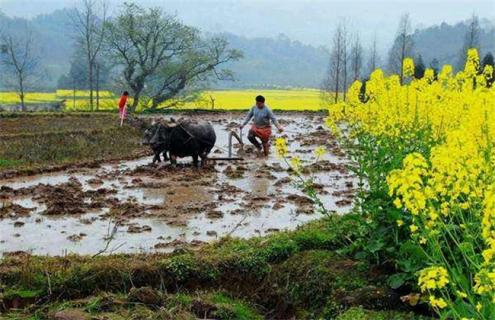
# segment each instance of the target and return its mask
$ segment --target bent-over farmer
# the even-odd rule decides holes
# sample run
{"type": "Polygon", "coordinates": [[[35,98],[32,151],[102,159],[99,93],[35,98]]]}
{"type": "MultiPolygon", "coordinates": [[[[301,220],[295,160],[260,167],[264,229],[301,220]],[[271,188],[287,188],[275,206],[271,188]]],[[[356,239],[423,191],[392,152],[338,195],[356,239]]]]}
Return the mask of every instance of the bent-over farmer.
{"type": "Polygon", "coordinates": [[[263,150],[265,157],[269,155],[269,141],[272,133],[271,128],[271,122],[278,128],[279,132],[283,131],[282,127],[278,122],[273,113],[270,109],[265,103],[265,98],[260,95],[256,97],[256,105],[252,107],[244,122],[240,127],[241,130],[253,117],[254,119],[251,129],[249,130],[248,137],[249,141],[260,151],[263,150]],[[261,141],[261,145],[257,139],[258,137],[261,141]]]}

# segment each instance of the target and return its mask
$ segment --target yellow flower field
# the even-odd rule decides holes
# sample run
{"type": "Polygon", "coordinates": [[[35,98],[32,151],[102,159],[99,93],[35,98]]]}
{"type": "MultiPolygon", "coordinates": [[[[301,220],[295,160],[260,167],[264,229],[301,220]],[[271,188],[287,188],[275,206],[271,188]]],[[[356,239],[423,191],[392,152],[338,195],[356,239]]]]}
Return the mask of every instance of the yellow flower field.
{"type": "Polygon", "coordinates": [[[365,169],[370,188],[369,194],[385,196],[383,204],[365,207],[364,212],[378,226],[370,233],[383,243],[388,241],[408,253],[395,257],[404,272],[415,272],[422,297],[442,319],[495,319],[495,96],[495,87],[491,84],[494,72],[491,64],[482,68],[476,48],[468,52],[465,69],[454,74],[452,66],[446,65],[437,75],[429,68],[421,79],[413,79],[414,63],[410,58],[404,60],[404,73],[407,83],[401,84],[397,75],[387,76],[379,69],[373,72],[366,86],[366,101],[359,95],[361,83],[357,82],[350,87],[347,103],[340,103],[331,107],[328,124],[335,134],[340,134],[340,123],[346,123],[352,141],[356,141],[361,150],[365,150],[357,160],[365,169]],[[385,234],[379,233],[386,228],[393,230],[385,234]],[[387,238],[387,234],[393,234],[395,238],[387,238]]]}
{"type": "MultiPolygon", "coordinates": [[[[244,90],[219,90],[203,92],[197,100],[175,107],[179,109],[212,109],[212,97],[214,100],[214,110],[245,110],[253,105],[255,96],[260,94],[265,96],[267,103],[272,109],[279,110],[304,110],[317,111],[325,108],[322,103],[320,97],[320,91],[315,89],[288,89],[284,90],[264,89],[248,89],[244,90]]],[[[65,106],[68,111],[74,110],[81,111],[88,110],[88,92],[79,90],[75,92],[75,102],[73,99],[73,92],[70,90],[57,90],[56,92],[48,93],[26,93],[26,102],[27,104],[58,102],[66,99],[65,106]]],[[[108,91],[102,91],[100,94],[100,110],[116,109],[117,102],[119,97],[108,91]]],[[[0,92],[0,105],[5,104],[15,104],[19,102],[18,96],[12,92],[0,92]]]]}
{"type": "Polygon", "coordinates": [[[228,110],[244,110],[254,105],[254,98],[258,95],[262,95],[266,97],[266,102],[272,109],[285,110],[320,110],[326,108],[322,104],[320,97],[320,91],[315,89],[274,90],[256,89],[251,89],[247,90],[233,90],[211,91],[203,93],[202,98],[197,102],[188,103],[182,108],[200,108],[211,109],[210,95],[215,99],[215,109],[228,110]]]}

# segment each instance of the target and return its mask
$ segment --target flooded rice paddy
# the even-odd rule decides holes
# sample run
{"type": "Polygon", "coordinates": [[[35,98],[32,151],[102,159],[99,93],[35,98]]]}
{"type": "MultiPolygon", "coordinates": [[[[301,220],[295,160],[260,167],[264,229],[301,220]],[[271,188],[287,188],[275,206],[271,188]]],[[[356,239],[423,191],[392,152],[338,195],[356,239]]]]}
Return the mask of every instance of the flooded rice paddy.
{"type": "MultiPolygon", "coordinates": [[[[152,165],[150,157],[101,165],[96,168],[76,168],[59,172],[0,180],[0,254],[19,251],[47,255],[148,252],[157,251],[170,251],[187,243],[196,245],[228,235],[246,238],[294,228],[308,221],[321,218],[308,198],[294,184],[286,164],[272,153],[268,159],[258,158],[244,136],[244,149],[236,142],[233,151],[245,159],[238,161],[211,161],[206,169],[191,167],[191,158],[180,159],[178,167],[172,167],[167,163],[152,165]]],[[[323,116],[316,114],[299,114],[293,113],[278,117],[286,130],[283,134],[275,133],[275,137],[283,136],[288,139],[290,155],[302,158],[305,174],[314,176],[316,189],[326,209],[342,214],[350,209],[357,182],[348,170],[346,157],[323,125],[323,116]],[[315,163],[313,149],[323,144],[329,152],[315,163]]],[[[189,116],[209,121],[214,125],[217,135],[217,144],[210,157],[227,157],[229,130],[236,129],[243,115],[227,113],[189,116]]]]}

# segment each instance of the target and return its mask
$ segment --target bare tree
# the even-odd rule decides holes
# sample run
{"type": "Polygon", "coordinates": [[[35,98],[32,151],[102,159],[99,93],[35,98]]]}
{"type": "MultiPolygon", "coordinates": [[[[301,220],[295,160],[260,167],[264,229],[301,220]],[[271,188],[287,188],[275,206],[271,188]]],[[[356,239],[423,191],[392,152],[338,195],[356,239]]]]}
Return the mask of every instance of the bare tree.
{"type": "Polygon", "coordinates": [[[467,30],[464,38],[464,42],[459,54],[459,57],[457,65],[458,70],[464,69],[464,67],[467,55],[467,51],[472,48],[476,48],[480,52],[480,37],[481,29],[478,16],[473,14],[469,21],[468,30],[467,30]]]}
{"type": "Polygon", "coordinates": [[[334,103],[338,102],[340,90],[344,91],[346,86],[344,85],[345,79],[347,76],[347,55],[347,33],[345,23],[341,22],[337,27],[333,35],[332,42],[332,46],[330,54],[330,59],[327,74],[327,76],[322,85],[322,92],[325,99],[331,97],[334,103]]]}
{"type": "Polygon", "coordinates": [[[98,58],[100,55],[104,40],[107,16],[107,4],[105,0],[80,0],[80,7],[76,8],[71,14],[72,23],[76,33],[76,40],[83,49],[86,57],[87,67],[89,94],[90,95],[89,102],[90,110],[93,111],[94,103],[94,87],[95,77],[94,75],[98,58]]]}
{"type": "Polygon", "coordinates": [[[32,83],[36,75],[39,60],[35,52],[32,32],[26,26],[26,30],[25,34],[16,33],[16,35],[10,34],[4,34],[1,36],[2,50],[2,54],[0,54],[0,63],[4,70],[4,75],[3,79],[6,86],[16,91],[19,97],[22,111],[26,111],[25,98],[25,92],[32,83]]]}
{"type": "Polygon", "coordinates": [[[403,14],[401,18],[399,24],[396,37],[392,47],[389,52],[389,71],[393,73],[399,74],[400,78],[400,83],[402,84],[404,79],[403,68],[403,62],[406,57],[412,57],[414,53],[414,45],[411,32],[411,22],[409,14],[403,14]]]}
{"type": "Polygon", "coordinates": [[[342,71],[343,96],[343,100],[346,101],[346,99],[348,84],[349,58],[349,40],[347,28],[345,23],[343,23],[343,39],[342,56],[343,60],[342,71]]]}
{"type": "Polygon", "coordinates": [[[358,34],[356,34],[351,48],[351,52],[350,56],[351,62],[352,80],[353,82],[360,79],[363,65],[363,48],[361,44],[360,38],[358,34]]]}
{"type": "Polygon", "coordinates": [[[380,64],[380,58],[377,51],[377,42],[376,33],[375,35],[372,44],[371,44],[369,49],[368,64],[368,73],[371,74],[380,64]]]}
{"type": "Polygon", "coordinates": [[[231,79],[232,75],[229,69],[220,69],[220,65],[241,58],[242,54],[238,51],[229,49],[227,41],[219,38],[205,39],[201,38],[199,31],[183,24],[177,18],[164,14],[159,8],[144,9],[134,4],[126,4],[124,10],[113,20],[108,23],[108,31],[107,44],[113,59],[123,72],[123,82],[129,88],[133,97],[133,103],[129,111],[135,110],[141,100],[148,100],[152,109],[156,109],[165,101],[173,101],[170,106],[177,105],[180,94],[191,93],[187,89],[213,78],[222,79],[231,79]]]}

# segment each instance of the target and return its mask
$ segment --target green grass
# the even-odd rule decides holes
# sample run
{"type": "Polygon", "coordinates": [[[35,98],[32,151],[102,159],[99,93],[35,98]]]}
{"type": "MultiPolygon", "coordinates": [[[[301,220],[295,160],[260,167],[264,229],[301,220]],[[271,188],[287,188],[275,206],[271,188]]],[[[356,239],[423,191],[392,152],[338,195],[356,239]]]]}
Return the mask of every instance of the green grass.
{"type": "Polygon", "coordinates": [[[5,159],[0,159],[0,168],[5,168],[3,169],[18,167],[22,165],[23,161],[19,160],[5,159]]]}
{"type": "Polygon", "coordinates": [[[60,299],[51,303],[78,301],[82,299],[93,299],[87,303],[89,310],[100,310],[101,301],[90,298],[99,292],[126,294],[133,287],[151,287],[174,295],[170,304],[190,313],[196,310],[189,305],[215,305],[214,319],[256,319],[257,312],[250,305],[263,305],[263,309],[277,308],[277,301],[290,301],[297,309],[299,314],[319,314],[331,293],[340,288],[351,291],[358,287],[371,281],[364,270],[355,263],[344,263],[348,258],[339,256],[328,251],[340,247],[353,236],[344,230],[351,230],[355,220],[345,217],[334,216],[299,228],[298,230],[245,240],[228,238],[206,245],[197,251],[186,250],[170,254],[147,254],[99,256],[94,258],[83,256],[49,257],[33,256],[7,256],[0,263],[0,282],[13,290],[38,292],[38,298],[45,297],[48,292],[60,299]],[[317,235],[315,241],[307,241],[317,235]],[[50,275],[49,287],[46,275],[50,275]],[[214,294],[202,294],[205,290],[214,294]],[[195,302],[199,297],[202,302],[195,302]]]}
{"type": "Polygon", "coordinates": [[[61,116],[57,114],[42,114],[38,115],[26,114],[26,116],[6,117],[0,117],[0,171],[5,170],[40,170],[50,167],[116,159],[123,159],[139,155],[149,151],[141,145],[142,133],[140,129],[126,125],[122,128],[118,124],[117,115],[107,114],[90,115],[86,114],[65,115],[61,116]]]}
{"type": "Polygon", "coordinates": [[[362,307],[353,307],[338,316],[335,320],[415,320],[428,319],[428,318],[417,315],[413,313],[409,313],[392,311],[375,311],[363,309],[362,307]]]}
{"type": "Polygon", "coordinates": [[[89,113],[9,113],[5,114],[0,114],[0,136],[7,136],[29,134],[39,134],[76,131],[91,130],[102,130],[118,126],[119,121],[117,116],[113,114],[89,113]]]}
{"type": "MultiPolygon", "coordinates": [[[[107,317],[111,319],[129,319],[129,315],[139,315],[140,319],[192,319],[201,318],[228,319],[261,319],[268,313],[272,318],[323,319],[357,320],[378,319],[391,319],[404,320],[421,319],[412,314],[398,312],[404,307],[396,300],[390,300],[389,290],[384,283],[387,275],[373,272],[368,264],[334,253],[354,240],[355,216],[351,214],[344,216],[334,216],[310,223],[295,230],[246,240],[227,238],[205,245],[198,250],[183,249],[174,253],[136,254],[122,254],[94,257],[71,255],[63,257],[48,257],[15,255],[6,257],[0,261],[0,283],[10,290],[10,296],[22,292],[35,293],[36,298],[43,299],[44,303],[28,310],[44,319],[53,311],[75,309],[82,310],[94,317],[107,317]],[[134,288],[145,288],[144,292],[151,292],[154,296],[152,304],[139,302],[142,296],[133,292],[134,288]]],[[[28,319],[25,310],[8,316],[28,319]]]]}

